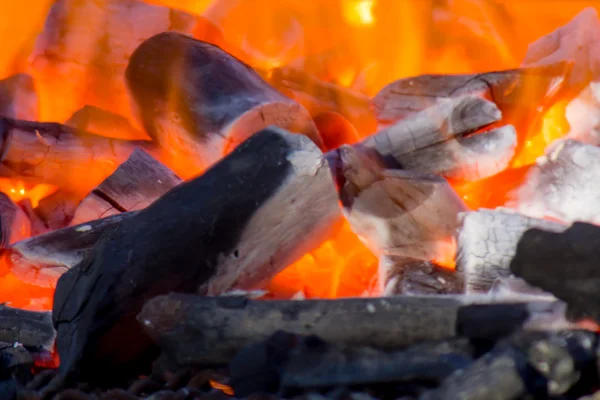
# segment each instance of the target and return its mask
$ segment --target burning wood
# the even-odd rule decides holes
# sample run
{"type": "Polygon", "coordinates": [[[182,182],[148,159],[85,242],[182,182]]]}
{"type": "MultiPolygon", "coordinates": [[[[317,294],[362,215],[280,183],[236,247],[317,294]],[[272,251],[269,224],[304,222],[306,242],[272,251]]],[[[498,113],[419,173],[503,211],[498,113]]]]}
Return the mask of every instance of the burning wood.
{"type": "Polygon", "coordinates": [[[143,333],[135,318],[148,299],[159,294],[175,291],[216,295],[236,288],[248,290],[266,284],[276,273],[323,241],[340,214],[335,189],[329,169],[320,150],[306,136],[291,134],[273,127],[255,134],[200,177],[178,186],[104,236],[83,262],[63,275],[57,283],[53,316],[58,332],[58,350],[61,360],[60,374],[69,379],[79,376],[92,380],[113,379],[139,373],[155,355],[151,341],[143,333]],[[110,368],[110,377],[104,368],[110,368]]]}
{"type": "Polygon", "coordinates": [[[142,41],[158,33],[171,30],[191,34],[195,25],[195,18],[183,12],[134,0],[109,0],[98,2],[91,0],[60,0],[53,3],[45,23],[44,29],[38,37],[30,59],[30,67],[39,90],[43,120],[65,121],[77,110],[87,103],[120,114],[127,111],[129,107],[124,78],[127,61],[134,50],[142,41]]]}
{"type": "Polygon", "coordinates": [[[17,242],[30,236],[31,226],[30,220],[22,209],[16,204],[4,193],[0,193],[0,248],[6,248],[9,244],[17,242]]]}
{"type": "Polygon", "coordinates": [[[149,135],[154,139],[171,155],[187,160],[187,169],[193,166],[199,171],[211,165],[252,134],[270,125],[275,125],[293,132],[305,134],[321,147],[322,142],[307,110],[301,105],[286,97],[270,86],[252,69],[216,46],[175,33],[162,33],[147,40],[135,50],[129,62],[126,73],[127,84],[135,106],[136,117],[149,135]]]}
{"type": "Polygon", "coordinates": [[[133,127],[129,120],[124,117],[93,106],[85,106],[73,114],[65,124],[79,130],[88,132],[99,135],[118,139],[131,140],[146,140],[150,139],[146,133],[133,127]]]}
{"type": "Polygon", "coordinates": [[[478,180],[495,174],[505,169],[513,156],[517,143],[516,135],[513,127],[509,125],[479,133],[472,133],[501,120],[501,112],[492,102],[476,97],[467,96],[461,98],[442,101],[438,104],[399,122],[365,139],[362,143],[368,148],[375,149],[380,155],[394,159],[404,168],[426,173],[432,173],[460,180],[478,180]]]}
{"type": "Polygon", "coordinates": [[[41,200],[35,210],[36,215],[42,220],[49,231],[52,231],[63,228],[69,225],[81,200],[81,195],[67,189],[61,189],[41,200]]]}
{"type": "Polygon", "coordinates": [[[18,74],[0,81],[0,115],[6,117],[17,119],[30,120],[37,120],[39,115],[39,102],[34,82],[31,76],[24,74],[18,74]]]}
{"type": "Polygon", "coordinates": [[[318,131],[324,143],[325,149],[333,150],[345,144],[349,144],[359,142],[360,137],[356,127],[340,114],[336,112],[325,112],[315,116],[314,121],[318,131]]]}
{"type": "Polygon", "coordinates": [[[457,239],[458,245],[456,260],[456,269],[462,275],[467,293],[486,293],[492,286],[496,279],[510,276],[510,263],[515,255],[519,241],[525,232],[530,228],[537,227],[557,232],[564,230],[566,226],[555,222],[527,217],[523,215],[507,209],[493,210],[482,209],[477,211],[467,212],[462,215],[457,239]]]}
{"type": "Polygon", "coordinates": [[[526,215],[539,218],[552,218],[568,223],[583,221],[600,224],[600,216],[594,206],[600,204],[600,188],[595,184],[600,178],[600,150],[597,146],[588,145],[572,140],[555,142],[548,150],[546,155],[538,160],[536,164],[528,173],[523,183],[514,193],[510,204],[520,212],[526,215]]]}
{"type": "Polygon", "coordinates": [[[384,287],[383,295],[387,296],[402,295],[423,295],[446,294],[459,294],[463,292],[463,287],[462,276],[453,270],[438,265],[432,262],[409,259],[402,257],[395,257],[385,256],[380,259],[379,271],[386,271],[387,280],[384,287]]]}
{"type": "Polygon", "coordinates": [[[137,147],[150,148],[152,143],[146,142],[126,141],[99,136],[76,130],[67,126],[55,123],[40,123],[2,118],[0,122],[2,139],[1,163],[16,176],[52,184],[86,194],[116,169],[118,165],[124,162],[137,147]]]}
{"type": "Polygon", "coordinates": [[[117,170],[94,189],[81,203],[77,209],[70,225],[75,225],[123,212],[139,210],[145,208],[169,190],[183,181],[170,170],[141,149],[136,149],[125,163],[121,164],[117,170]]]}

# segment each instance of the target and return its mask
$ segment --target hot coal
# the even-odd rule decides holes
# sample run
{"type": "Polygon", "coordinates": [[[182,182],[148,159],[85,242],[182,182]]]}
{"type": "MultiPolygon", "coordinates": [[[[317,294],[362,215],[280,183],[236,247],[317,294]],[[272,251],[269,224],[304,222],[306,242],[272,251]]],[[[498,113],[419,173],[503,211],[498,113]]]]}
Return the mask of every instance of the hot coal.
{"type": "Polygon", "coordinates": [[[463,293],[464,287],[462,276],[455,271],[438,265],[430,261],[424,261],[403,257],[385,256],[380,259],[380,271],[383,270],[387,271],[387,280],[385,284],[384,293],[385,296],[399,295],[424,295],[447,294],[458,294],[463,293]]]}
{"type": "Polygon", "coordinates": [[[34,82],[31,76],[26,74],[17,74],[0,81],[0,115],[5,117],[24,120],[38,120],[39,114],[39,101],[34,82]]]}

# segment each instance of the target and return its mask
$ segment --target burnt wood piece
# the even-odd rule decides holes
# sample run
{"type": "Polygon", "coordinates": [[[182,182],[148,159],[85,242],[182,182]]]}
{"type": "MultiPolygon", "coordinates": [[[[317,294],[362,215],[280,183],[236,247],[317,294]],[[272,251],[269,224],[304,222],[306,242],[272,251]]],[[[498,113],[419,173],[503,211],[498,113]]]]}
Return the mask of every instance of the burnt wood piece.
{"type": "Polygon", "coordinates": [[[0,342],[15,343],[19,343],[32,350],[38,350],[53,351],[55,341],[56,333],[52,325],[51,312],[37,312],[18,309],[0,305],[0,342]]]}
{"type": "Polygon", "coordinates": [[[272,87],[247,65],[214,45],[179,34],[166,32],[154,36],[142,43],[131,56],[126,72],[126,80],[134,105],[136,117],[145,130],[167,152],[200,171],[214,163],[240,143],[256,132],[271,125],[278,126],[289,131],[305,134],[322,148],[322,142],[307,110],[272,87]]]}
{"type": "Polygon", "coordinates": [[[129,103],[124,76],[128,60],[135,49],[146,39],[158,33],[171,30],[191,34],[195,28],[196,17],[184,12],[135,0],[104,0],[100,2],[93,0],[57,0],[52,3],[43,28],[37,38],[29,60],[29,68],[35,80],[43,108],[42,119],[63,122],[84,105],[92,105],[118,114],[123,113],[128,117],[129,103]]]}
{"type": "Polygon", "coordinates": [[[600,148],[572,140],[566,140],[553,143],[545,156],[540,158],[527,174],[521,186],[512,195],[510,204],[520,212],[531,217],[542,218],[549,217],[567,223],[578,221],[600,224],[600,214],[596,211],[600,204],[600,187],[596,184],[600,179],[600,148]]]}
{"type": "Polygon", "coordinates": [[[25,239],[31,236],[35,236],[46,233],[50,231],[44,222],[37,214],[33,208],[30,198],[23,198],[18,203],[18,207],[24,212],[27,217],[29,221],[30,226],[30,230],[29,235],[19,238],[18,241],[25,239]]]}
{"type": "Polygon", "coordinates": [[[100,239],[93,251],[77,266],[59,278],[54,299],[53,317],[58,333],[58,350],[61,361],[60,372],[62,377],[107,381],[122,379],[140,373],[156,355],[154,343],[143,332],[136,318],[146,301],[155,296],[173,291],[214,295],[235,289],[252,290],[266,284],[274,275],[322,242],[340,216],[337,195],[327,163],[317,146],[306,137],[271,127],[255,134],[200,177],[180,185],[100,239]]]}
{"type": "MultiPolygon", "coordinates": [[[[354,232],[365,240],[372,251],[381,256],[398,256],[425,261],[436,260],[451,262],[454,256],[456,247],[454,235],[458,225],[458,214],[467,210],[466,206],[450,186],[446,180],[438,176],[409,171],[385,169],[360,149],[345,145],[338,149],[340,163],[339,168],[338,183],[345,216],[354,232]]],[[[390,272],[384,263],[380,263],[379,280],[379,288],[383,291],[385,284],[390,278],[390,272]]]]}
{"type": "Polygon", "coordinates": [[[11,244],[27,238],[30,236],[31,228],[31,223],[26,213],[5,194],[0,192],[0,248],[5,248],[11,244]]]}
{"type": "Polygon", "coordinates": [[[10,246],[5,250],[10,269],[22,281],[44,287],[55,287],[59,277],[70,268],[81,262],[92,249],[105,232],[118,228],[124,220],[133,216],[136,212],[127,212],[77,225],[56,230],[20,241],[10,246]]]}
{"type": "Polygon", "coordinates": [[[39,181],[86,194],[116,169],[118,165],[124,162],[137,147],[152,149],[152,142],[136,141],[127,141],[99,136],[76,130],[70,127],[56,123],[42,123],[1,118],[0,123],[0,131],[2,138],[0,157],[2,165],[13,172],[13,177],[20,177],[39,181]]]}
{"type": "Polygon", "coordinates": [[[597,265],[600,255],[600,227],[589,224],[576,222],[569,228],[561,232],[553,232],[543,228],[531,229],[524,233],[519,242],[516,253],[510,265],[511,272],[533,285],[549,292],[567,303],[569,312],[572,316],[580,318],[584,317],[593,318],[596,322],[600,322],[600,270],[597,265]]]}
{"type": "Polygon", "coordinates": [[[552,104],[555,97],[560,91],[572,66],[564,61],[553,64],[539,67],[523,68],[477,74],[463,74],[423,75],[399,80],[391,83],[382,89],[373,99],[373,104],[380,126],[387,126],[450,98],[455,98],[469,95],[482,97],[493,101],[503,113],[505,123],[520,125],[518,116],[523,117],[523,109],[527,109],[531,113],[533,108],[552,104]]]}
{"type": "Polygon", "coordinates": [[[323,140],[325,149],[331,151],[345,144],[350,144],[358,142],[360,138],[359,134],[355,126],[339,113],[333,111],[329,111],[318,114],[313,118],[320,135],[323,140]]]}
{"type": "Polygon", "coordinates": [[[87,105],[74,113],[64,124],[79,130],[93,133],[99,135],[118,139],[131,140],[145,140],[150,139],[146,133],[135,128],[126,117],[105,110],[97,107],[87,105]]]}
{"type": "Polygon", "coordinates": [[[377,123],[371,105],[371,101],[369,97],[333,83],[322,81],[316,77],[309,74],[300,69],[287,66],[273,68],[261,73],[267,82],[282,92],[306,107],[312,116],[316,116],[324,112],[338,112],[362,133],[374,132],[377,128],[377,123]]]}
{"type": "Polygon", "coordinates": [[[123,212],[139,210],[146,207],[168,191],[182,182],[171,170],[141,149],[136,149],[127,160],[117,168],[115,172],[98,185],[79,205],[70,224],[75,225],[123,212]]]}
{"type": "Polygon", "coordinates": [[[39,114],[39,102],[34,82],[31,76],[26,74],[17,74],[0,81],[0,115],[11,118],[29,120],[38,120],[39,114]]]}
{"type": "Polygon", "coordinates": [[[396,123],[365,139],[361,143],[366,147],[374,150],[382,156],[393,159],[404,168],[426,173],[438,174],[448,178],[468,181],[481,179],[499,173],[507,167],[514,154],[517,143],[516,133],[513,127],[509,125],[477,133],[479,129],[488,128],[502,118],[502,114],[494,103],[478,97],[467,96],[442,101],[437,104],[396,123]]]}
{"type": "MultiPolygon", "coordinates": [[[[487,300],[455,296],[405,296],[378,298],[355,298],[351,299],[286,301],[272,300],[252,300],[236,297],[204,297],[174,293],[154,298],[146,303],[137,319],[146,331],[176,365],[182,366],[226,363],[244,346],[266,339],[279,330],[302,335],[315,335],[328,342],[353,346],[367,346],[389,349],[401,348],[426,340],[440,340],[450,338],[456,335],[496,338],[517,328],[527,328],[533,323],[539,329],[540,316],[552,316],[556,307],[554,302],[470,305],[469,302],[487,300]]],[[[560,315],[552,323],[562,320],[560,315]]]]}
{"type": "Polygon", "coordinates": [[[380,259],[379,268],[387,270],[387,278],[383,293],[386,296],[401,295],[423,295],[446,294],[458,294],[463,292],[464,288],[461,275],[454,270],[440,266],[433,262],[418,260],[403,257],[385,256],[380,259]]]}
{"type": "Polygon", "coordinates": [[[54,193],[41,199],[35,211],[39,218],[43,221],[50,231],[61,229],[69,225],[82,198],[82,196],[68,189],[60,189],[54,193]]]}
{"type": "Polygon", "coordinates": [[[528,217],[508,209],[500,209],[492,210],[482,209],[477,211],[467,212],[461,215],[457,238],[458,246],[456,258],[456,264],[457,272],[463,276],[466,293],[485,293],[489,291],[496,279],[511,276],[510,264],[517,250],[519,240],[528,229],[535,227],[557,232],[564,230],[567,226],[556,222],[528,217]]]}

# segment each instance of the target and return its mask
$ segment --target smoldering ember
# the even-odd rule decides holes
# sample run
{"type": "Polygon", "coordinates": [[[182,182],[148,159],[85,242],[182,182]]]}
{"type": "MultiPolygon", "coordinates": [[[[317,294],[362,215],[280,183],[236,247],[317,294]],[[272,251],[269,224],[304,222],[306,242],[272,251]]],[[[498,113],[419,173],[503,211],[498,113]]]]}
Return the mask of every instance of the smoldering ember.
{"type": "Polygon", "coordinates": [[[189,400],[242,399],[348,400],[527,399],[600,399],[600,21],[597,1],[393,0],[39,0],[0,3],[4,35],[0,68],[0,399],[189,400]]]}

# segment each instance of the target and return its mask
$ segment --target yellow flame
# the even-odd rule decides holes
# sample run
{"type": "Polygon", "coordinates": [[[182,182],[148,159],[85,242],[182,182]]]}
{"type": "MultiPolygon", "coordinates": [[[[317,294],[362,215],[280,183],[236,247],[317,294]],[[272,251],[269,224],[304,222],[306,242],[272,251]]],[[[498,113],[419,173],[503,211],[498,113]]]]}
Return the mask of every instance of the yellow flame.
{"type": "Polygon", "coordinates": [[[360,25],[364,26],[371,25],[375,22],[375,18],[373,14],[373,8],[375,4],[375,0],[349,0],[344,3],[344,15],[347,21],[348,22],[353,25],[360,25]]]}

